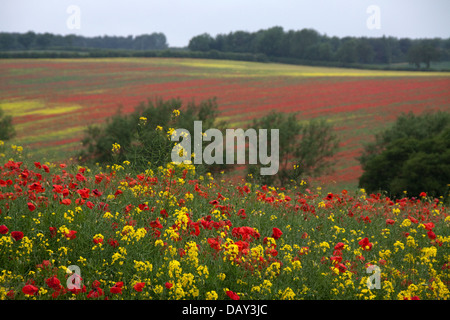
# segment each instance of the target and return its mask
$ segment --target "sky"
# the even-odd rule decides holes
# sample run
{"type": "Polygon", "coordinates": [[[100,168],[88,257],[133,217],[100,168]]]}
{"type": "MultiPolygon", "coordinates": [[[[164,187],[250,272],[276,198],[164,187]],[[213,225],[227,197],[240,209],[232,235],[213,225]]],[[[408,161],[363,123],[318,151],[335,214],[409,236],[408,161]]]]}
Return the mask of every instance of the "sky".
{"type": "Polygon", "coordinates": [[[166,35],[169,46],[174,47],[187,46],[191,38],[202,33],[208,33],[213,36],[241,30],[251,32],[280,25],[285,31],[312,28],[322,34],[341,37],[350,36],[378,37],[383,35],[401,38],[450,38],[450,0],[256,0],[125,0],[0,0],[0,32],[22,32],[33,31],[37,33],[48,32],[61,35],[74,34],[86,36],[135,36],[147,33],[161,32],[166,35]]]}

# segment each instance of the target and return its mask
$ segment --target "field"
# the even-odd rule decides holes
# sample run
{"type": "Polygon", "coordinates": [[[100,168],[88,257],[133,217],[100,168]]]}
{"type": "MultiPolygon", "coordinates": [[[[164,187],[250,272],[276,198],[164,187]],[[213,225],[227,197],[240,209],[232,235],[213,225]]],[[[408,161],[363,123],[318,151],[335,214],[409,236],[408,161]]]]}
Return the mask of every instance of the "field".
{"type": "Polygon", "coordinates": [[[449,284],[450,254],[450,211],[440,201],[423,194],[417,199],[406,198],[396,201],[380,195],[370,195],[361,190],[328,193],[318,189],[301,191],[246,184],[230,184],[208,175],[197,176],[193,166],[187,165],[161,167],[158,172],[131,173],[126,162],[103,168],[23,162],[22,150],[4,145],[0,149],[5,156],[0,169],[0,299],[33,300],[149,299],[154,300],[332,300],[414,299],[445,300],[450,298],[449,284]]]}
{"type": "Polygon", "coordinates": [[[439,199],[430,197],[424,192],[416,198],[391,199],[383,194],[369,194],[355,186],[361,170],[355,157],[374,134],[392,123],[400,112],[450,109],[450,74],[373,71],[205,60],[173,59],[81,59],[77,60],[0,60],[0,107],[13,118],[18,137],[8,142],[0,141],[0,300],[382,300],[448,300],[450,296],[450,209],[439,199]],[[102,122],[122,105],[122,112],[131,112],[139,102],[157,97],[199,101],[216,96],[223,118],[233,127],[245,127],[254,118],[274,109],[284,112],[298,111],[304,120],[322,118],[334,124],[341,141],[334,174],[321,178],[325,185],[274,187],[227,179],[223,176],[200,175],[192,165],[170,163],[153,171],[136,172],[128,161],[106,166],[99,164],[87,167],[70,160],[77,150],[87,125],[102,122]]]}
{"type": "Polygon", "coordinates": [[[336,157],[335,173],[321,179],[338,190],[343,187],[355,187],[361,171],[357,158],[364,143],[372,139],[374,134],[392,123],[401,112],[422,112],[426,110],[450,109],[450,73],[374,71],[227,61],[181,59],[157,59],[122,58],[118,59],[0,60],[0,107],[8,114],[12,115],[18,134],[15,143],[34,151],[37,156],[50,160],[64,160],[75,154],[87,125],[100,122],[117,111],[120,104],[125,112],[131,111],[139,102],[158,97],[166,99],[174,97],[189,101],[193,99],[198,101],[217,96],[222,118],[227,120],[232,127],[245,127],[253,119],[273,109],[283,112],[299,112],[303,119],[322,118],[334,124],[341,141],[341,147],[336,157]]]}

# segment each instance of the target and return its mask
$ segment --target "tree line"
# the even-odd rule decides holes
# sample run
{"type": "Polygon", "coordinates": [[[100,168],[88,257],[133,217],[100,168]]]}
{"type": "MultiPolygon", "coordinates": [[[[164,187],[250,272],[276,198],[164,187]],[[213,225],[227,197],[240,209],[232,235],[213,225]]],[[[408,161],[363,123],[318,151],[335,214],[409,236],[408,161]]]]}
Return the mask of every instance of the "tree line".
{"type": "Polygon", "coordinates": [[[421,39],[386,37],[331,37],[311,29],[293,30],[285,31],[282,27],[276,26],[268,29],[262,29],[256,32],[238,31],[212,36],[207,33],[194,36],[185,48],[170,48],[163,33],[154,33],[135,36],[106,36],[86,37],[72,34],[63,36],[49,33],[36,33],[32,31],[24,33],[0,32],[0,58],[41,58],[90,57],[160,57],[181,57],[238,60],[266,62],[270,61],[283,63],[370,68],[377,66],[388,66],[395,63],[408,63],[418,68],[430,68],[431,62],[450,61],[450,38],[446,39],[439,38],[421,39]]]}
{"type": "Polygon", "coordinates": [[[256,32],[238,31],[225,34],[219,34],[214,37],[206,33],[194,37],[190,40],[188,48],[193,51],[213,51],[263,54],[270,58],[281,59],[294,59],[306,61],[313,61],[370,64],[386,64],[408,62],[419,68],[423,65],[429,68],[432,61],[450,61],[450,38],[446,39],[437,38],[429,39],[416,39],[388,37],[384,36],[376,38],[362,37],[340,37],[323,35],[313,29],[292,30],[286,31],[281,27],[277,26],[267,29],[260,30],[256,32]]]}
{"type": "Polygon", "coordinates": [[[85,49],[89,48],[106,49],[141,50],[163,50],[168,48],[167,38],[164,34],[155,32],[150,34],[144,34],[136,36],[106,36],[86,37],[74,34],[64,35],[57,35],[49,33],[37,33],[30,31],[25,33],[8,33],[4,32],[0,33],[0,50],[4,51],[13,50],[47,50],[85,49]]]}

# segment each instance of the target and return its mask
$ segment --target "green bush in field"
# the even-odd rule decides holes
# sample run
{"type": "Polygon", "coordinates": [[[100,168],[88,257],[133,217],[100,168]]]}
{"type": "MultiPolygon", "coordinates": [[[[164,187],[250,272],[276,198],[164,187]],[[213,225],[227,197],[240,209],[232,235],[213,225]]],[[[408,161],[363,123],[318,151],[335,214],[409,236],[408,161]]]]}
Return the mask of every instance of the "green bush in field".
{"type": "Polygon", "coordinates": [[[173,99],[165,101],[161,99],[154,99],[140,104],[132,114],[126,115],[119,111],[116,115],[107,120],[105,126],[91,126],[87,129],[85,138],[81,141],[84,148],[80,155],[82,161],[107,164],[120,163],[128,160],[138,170],[145,168],[156,168],[160,166],[164,166],[171,161],[171,154],[176,142],[171,141],[170,136],[171,130],[183,128],[193,134],[194,121],[202,121],[202,127],[203,131],[213,127],[220,129],[225,125],[216,121],[218,114],[216,99],[205,100],[197,104],[192,102],[183,107],[181,99],[173,99]],[[112,145],[116,146],[114,150],[112,145]]]}
{"type": "Polygon", "coordinates": [[[6,116],[3,111],[0,107],[0,140],[8,140],[15,136],[15,131],[13,126],[12,123],[12,117],[10,116],[6,116]]]}
{"type": "MultiPolygon", "coordinates": [[[[273,129],[279,129],[279,154],[280,164],[278,173],[273,176],[266,175],[266,176],[259,175],[261,165],[255,165],[249,166],[249,175],[261,183],[270,185],[275,184],[285,185],[294,182],[304,181],[309,177],[313,177],[323,173],[330,168],[332,163],[331,158],[338,149],[338,138],[333,132],[333,127],[324,121],[314,119],[304,124],[299,122],[295,113],[287,114],[273,112],[260,119],[255,119],[252,127],[256,129],[273,129]]],[[[269,149],[268,154],[271,154],[269,149]]]]}
{"type": "Polygon", "coordinates": [[[402,197],[406,190],[410,196],[418,196],[422,191],[434,196],[448,196],[448,185],[450,181],[450,113],[438,112],[417,116],[411,113],[400,116],[393,127],[376,136],[376,141],[366,146],[363,155],[359,158],[364,172],[360,179],[359,184],[369,192],[388,191],[393,197],[402,197]]]}

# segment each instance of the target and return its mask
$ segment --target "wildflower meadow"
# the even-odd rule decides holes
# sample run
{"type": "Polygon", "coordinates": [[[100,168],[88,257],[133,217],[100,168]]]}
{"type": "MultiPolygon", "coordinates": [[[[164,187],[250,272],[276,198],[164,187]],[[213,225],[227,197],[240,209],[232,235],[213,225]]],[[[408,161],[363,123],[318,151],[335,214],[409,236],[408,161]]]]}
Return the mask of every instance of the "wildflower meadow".
{"type": "MultiPolygon", "coordinates": [[[[423,193],[417,198],[409,197],[406,189],[403,198],[394,200],[383,194],[369,194],[361,189],[331,193],[323,188],[302,183],[290,188],[275,187],[225,180],[220,176],[196,173],[194,165],[169,163],[154,170],[137,171],[129,161],[106,166],[83,166],[68,162],[40,162],[28,156],[22,147],[0,142],[0,299],[7,300],[325,300],[445,300],[450,298],[450,210],[441,198],[432,198],[423,193]]],[[[121,147],[115,143],[111,151],[121,147]]]]}

